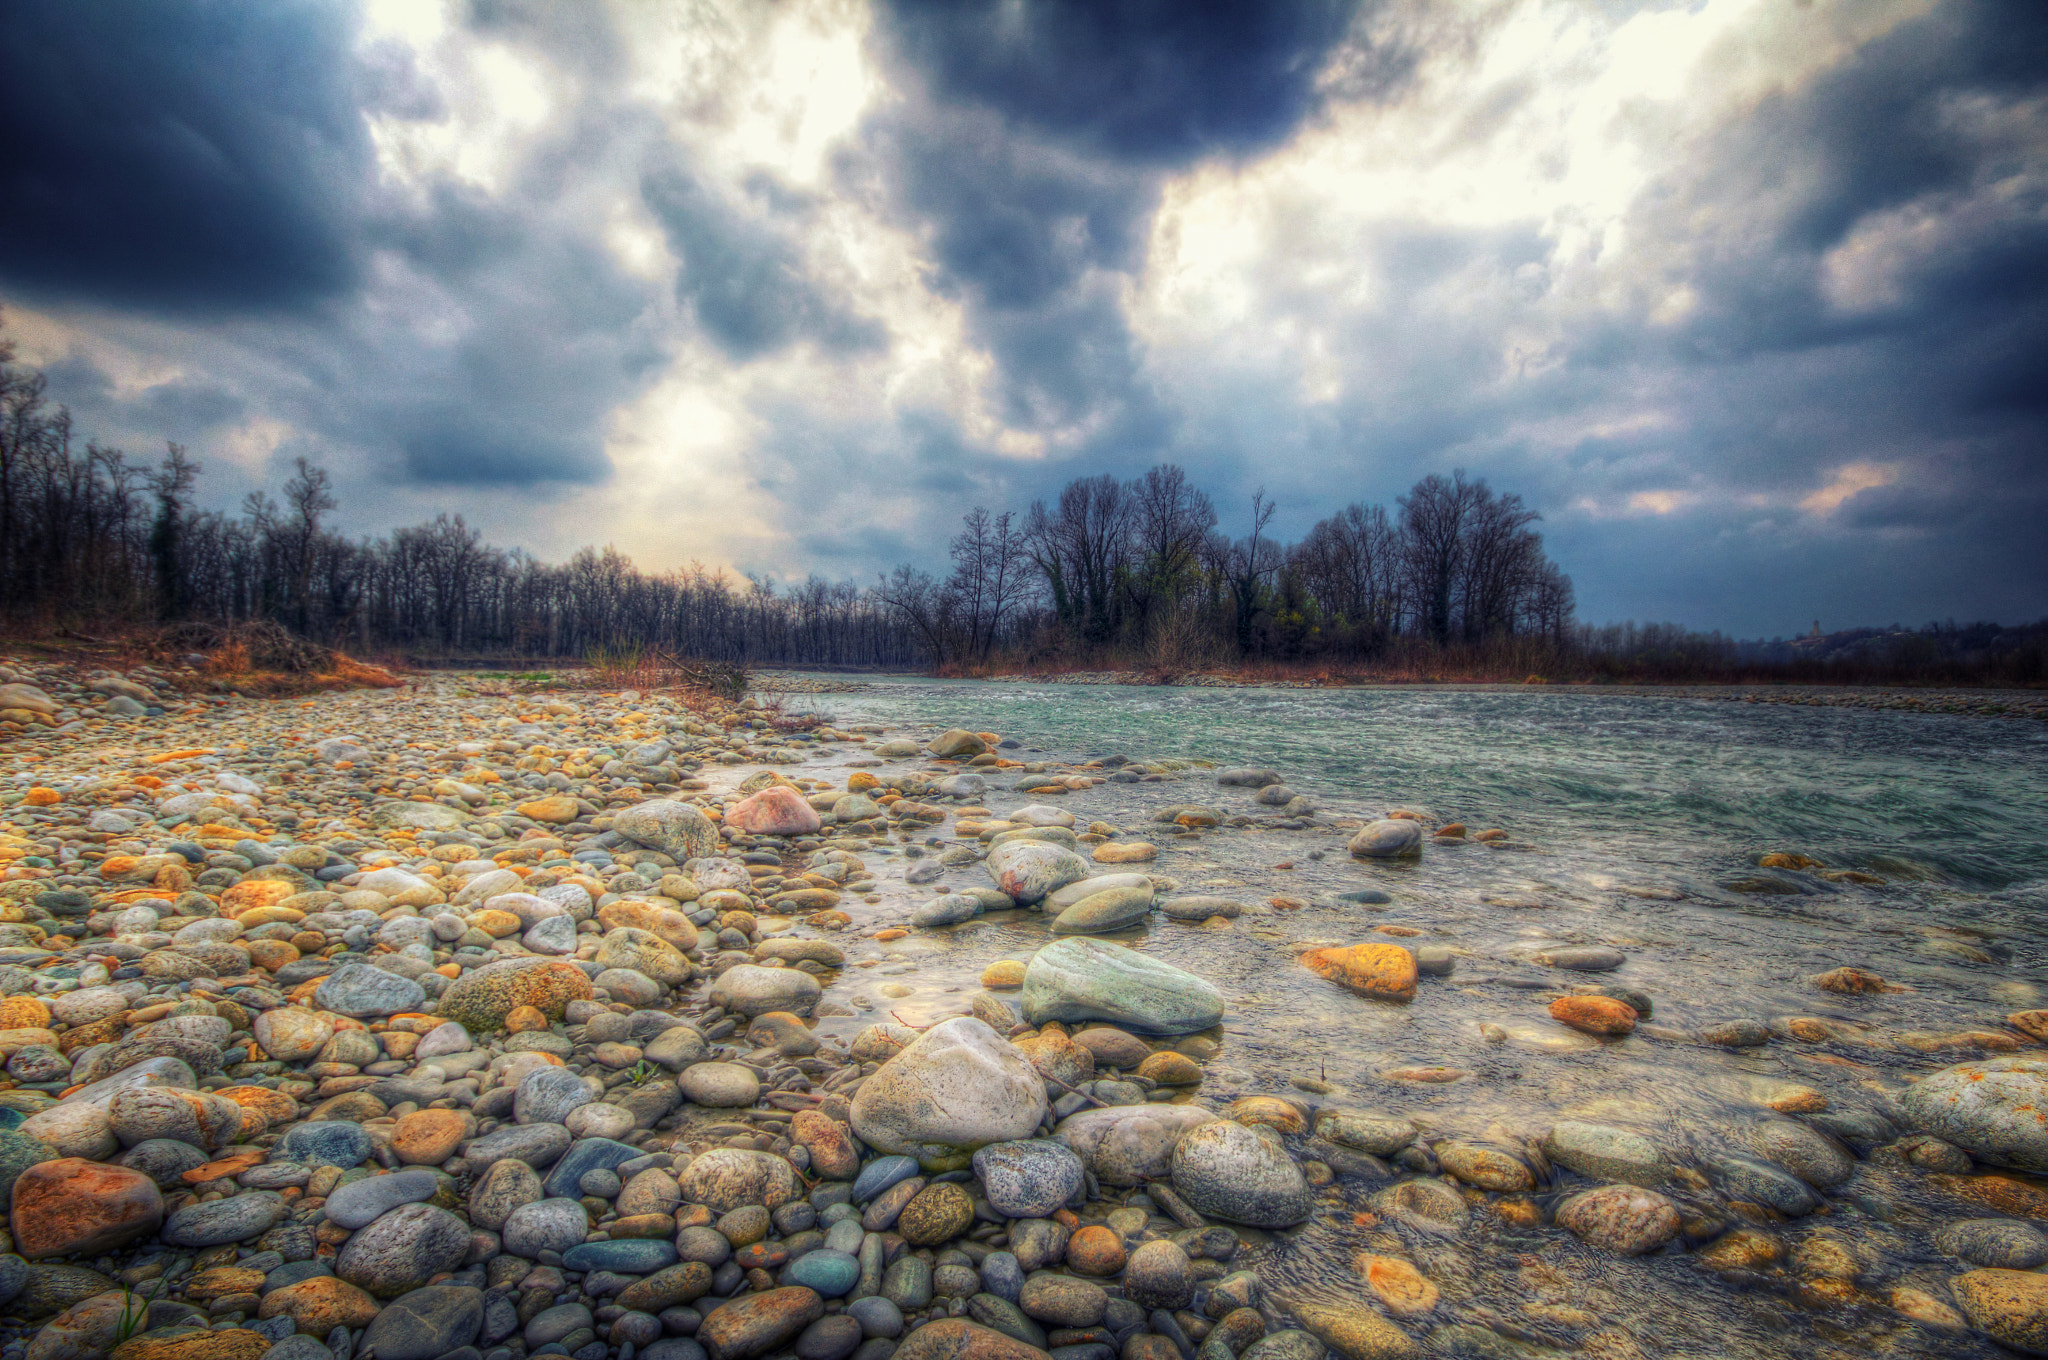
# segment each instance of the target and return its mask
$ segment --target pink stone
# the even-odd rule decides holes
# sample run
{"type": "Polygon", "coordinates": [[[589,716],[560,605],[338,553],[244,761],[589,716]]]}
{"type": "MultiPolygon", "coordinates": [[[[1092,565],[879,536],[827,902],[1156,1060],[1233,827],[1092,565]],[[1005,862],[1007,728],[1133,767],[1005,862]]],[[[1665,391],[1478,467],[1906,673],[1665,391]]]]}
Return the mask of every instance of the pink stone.
{"type": "Polygon", "coordinates": [[[778,785],[763,789],[727,809],[724,823],[735,831],[763,835],[802,835],[818,832],[822,826],[821,817],[795,789],[778,785]]]}

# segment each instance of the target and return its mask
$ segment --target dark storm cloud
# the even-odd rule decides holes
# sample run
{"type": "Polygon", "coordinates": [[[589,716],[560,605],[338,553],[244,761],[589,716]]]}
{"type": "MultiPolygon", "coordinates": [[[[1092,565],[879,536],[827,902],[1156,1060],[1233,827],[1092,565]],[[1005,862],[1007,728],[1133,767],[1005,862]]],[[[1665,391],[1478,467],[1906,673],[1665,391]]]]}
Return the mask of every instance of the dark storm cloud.
{"type": "Polygon", "coordinates": [[[877,45],[905,97],[871,120],[867,137],[893,208],[922,229],[935,267],[931,286],[965,301],[974,336],[994,357],[1003,418],[1018,429],[1091,431],[1071,454],[1081,460],[1145,458],[1159,449],[1172,421],[1141,373],[1141,357],[1119,302],[1119,278],[1137,273],[1166,176],[1206,158],[1249,156],[1284,142],[1318,106],[1318,76],[1352,28],[1357,6],[1344,0],[1233,6],[1127,0],[1117,3],[900,0],[881,9],[877,45]]]}
{"type": "Polygon", "coordinates": [[[91,299],[107,305],[201,315],[294,308],[344,292],[356,280],[360,263],[352,230],[370,183],[371,149],[356,102],[350,10],[342,6],[289,0],[123,0],[15,0],[0,23],[0,150],[0,280],[34,297],[91,299]]]}
{"type": "Polygon", "coordinates": [[[1545,510],[1552,549],[1578,580],[1583,612],[1596,619],[1646,613],[1752,633],[1787,632],[1819,613],[1832,625],[1977,611],[2015,620],[2048,608],[2048,307],[2048,138],[2037,112],[2048,93],[2047,9],[1953,3],[1899,27],[1803,83],[1789,85],[1680,151],[1630,210],[1611,277],[1646,284],[1639,303],[1594,306],[1549,292],[1553,244],[1537,232],[1380,223],[1349,243],[1374,296],[1353,309],[1302,294],[1280,257],[1257,283],[1267,323],[1322,327],[1345,363],[1346,395],[1325,415],[1302,403],[1277,369],[1251,361],[1242,379],[1179,384],[1178,399],[1201,387],[1176,451],[1218,493],[1266,482],[1281,494],[1289,533],[1347,498],[1388,501],[1418,475],[1462,464],[1545,510]],[[1856,463],[1893,479],[1831,505],[1814,494],[1856,463]],[[1661,299],[1682,288],[1696,301],[1677,323],[1657,316],[1661,299]],[[1521,374],[1513,333],[1544,335],[1521,374]],[[1657,515],[1630,501],[1642,492],[1678,507],[1657,515]]]}
{"type": "Polygon", "coordinates": [[[1299,0],[1254,4],[1162,0],[896,0],[883,8],[890,39],[902,58],[925,73],[937,98],[946,103],[985,106],[1021,128],[1085,152],[1113,160],[1174,168],[1211,154],[1242,154],[1283,142],[1314,107],[1316,83],[1325,55],[1347,34],[1356,6],[1353,0],[1299,0]]]}
{"type": "MultiPolygon", "coordinates": [[[[1824,484],[1832,467],[1864,459],[1896,466],[1897,483],[1853,496],[1821,526],[1786,530],[1832,562],[1854,557],[1871,565],[1862,574],[1838,573],[1837,614],[1881,613],[1887,592],[1925,601],[1938,592],[2024,614],[2048,606],[2048,536],[2020,526],[2048,517],[2048,313],[2048,182],[2041,177],[2039,101],[2048,95],[2048,8],[1961,1],[1899,26],[1801,87],[1776,94],[1724,129],[1640,201],[1632,231],[1670,246],[1700,306],[1668,337],[1639,320],[1598,336],[1604,353],[1582,348],[1578,360],[1597,366],[1671,363],[1696,421],[1679,451],[1709,476],[1798,491],[1824,484]],[[1986,555],[2001,559],[2000,571],[1983,572],[1986,555]]],[[[1764,577],[1759,552],[1721,560],[1711,576],[1737,589],[1764,577]]]]}
{"type": "Polygon", "coordinates": [[[1645,196],[1636,213],[1639,226],[1655,239],[1691,245],[1692,279],[1704,302],[1680,337],[1703,357],[1855,341],[1871,334],[1937,327],[1973,312],[2012,321],[2048,287],[2048,222],[2040,214],[2043,185],[2030,184],[2020,214],[1997,210],[1992,186],[2025,170],[2041,150],[2039,121],[2012,102],[2048,95],[2048,7],[1953,0],[1873,41],[1803,86],[1771,95],[1747,116],[1731,123],[1645,196]],[[1845,312],[1830,306],[1823,287],[1822,257],[1889,212],[1917,208],[1948,218],[1941,250],[1922,252],[1898,273],[1898,297],[1883,307],[1845,312]]]}
{"type": "Polygon", "coordinates": [[[662,163],[648,170],[641,181],[641,197],[657,218],[680,265],[675,294],[728,356],[744,362],[802,343],[811,343],[841,355],[885,345],[887,335],[876,321],[860,315],[808,273],[802,253],[802,232],[816,205],[759,176],[744,195],[728,195],[698,174],[677,149],[670,147],[662,163]]]}
{"type": "Polygon", "coordinates": [[[244,399],[215,382],[180,378],[144,388],[132,396],[122,396],[109,376],[83,356],[74,354],[44,368],[52,392],[72,410],[77,428],[104,442],[123,447],[144,459],[162,451],[163,441],[197,444],[241,418],[248,411],[244,399]]]}

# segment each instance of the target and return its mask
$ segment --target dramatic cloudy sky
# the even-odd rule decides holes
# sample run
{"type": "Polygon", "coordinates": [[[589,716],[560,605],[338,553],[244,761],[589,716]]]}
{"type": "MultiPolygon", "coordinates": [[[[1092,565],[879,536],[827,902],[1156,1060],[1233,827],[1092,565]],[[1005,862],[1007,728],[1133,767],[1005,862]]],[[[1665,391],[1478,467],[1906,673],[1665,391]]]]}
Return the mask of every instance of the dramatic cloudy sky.
{"type": "Polygon", "coordinates": [[[334,471],[348,529],[372,534],[449,509],[548,559],[608,540],[655,568],[697,559],[747,570],[866,579],[899,559],[936,563],[964,508],[1025,505],[1074,476],[1181,462],[1238,530],[1253,489],[1269,488],[1290,536],[1348,500],[1389,501],[1422,474],[1462,467],[1535,504],[1589,619],[1666,618],[1751,635],[1952,615],[2016,620],[2048,614],[2048,13],[2038,0],[1274,0],[1220,6],[1187,0],[450,0],[14,0],[0,36],[0,290],[9,332],[89,435],[144,455],[178,439],[205,464],[204,499],[228,507],[308,454],[334,471]]]}

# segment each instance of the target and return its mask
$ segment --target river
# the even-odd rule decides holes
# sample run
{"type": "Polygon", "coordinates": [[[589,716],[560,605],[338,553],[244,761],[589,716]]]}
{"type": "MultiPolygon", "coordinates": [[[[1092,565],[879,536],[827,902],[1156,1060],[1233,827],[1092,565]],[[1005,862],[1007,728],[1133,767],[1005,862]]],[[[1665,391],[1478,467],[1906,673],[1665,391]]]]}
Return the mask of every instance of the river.
{"type": "MultiPolygon", "coordinates": [[[[1304,1297],[1356,1298],[1355,1252],[1394,1252],[1413,1258],[1445,1292],[1435,1323],[1447,1353],[1778,1356],[1792,1353],[1990,1356],[1988,1344],[1909,1323],[1893,1305],[1918,1289],[1937,1299],[1959,1265],[1932,1245],[1944,1224],[1994,1213],[1867,1135],[1911,1077],[2015,1041],[2004,1015],[2048,1004],[2048,727],[2030,722],[1563,691],[1163,689],[889,680],[813,701],[839,724],[878,723],[918,738],[955,725],[1015,740],[1003,756],[1067,768],[1107,756],[1175,766],[1160,780],[1106,783],[1065,797],[1062,807],[1160,844],[1151,870],[1190,892],[1231,896],[1248,907],[1236,922],[1194,926],[1160,917],[1110,937],[1209,978],[1230,1002],[1221,1031],[1201,1042],[1207,1103],[1260,1095],[1414,1119],[1432,1140],[1469,1140],[1527,1155],[1556,1120],[1581,1119],[1644,1134],[1673,1158],[1693,1248],[1730,1224],[1728,1199],[1692,1169],[1728,1153],[1746,1154],[1788,1117],[1858,1150],[1855,1171],[1810,1218],[1752,1211],[1763,1246],[1713,1257],[1676,1249],[1635,1260],[1599,1255],[1558,1230],[1480,1209],[1456,1232],[1375,1209],[1374,1184],[1339,1182],[1351,1217],[1325,1216],[1262,1247],[1261,1274],[1304,1297]],[[1412,1005],[1370,1002],[1317,977],[1295,961],[1310,946],[1388,939],[1450,948],[1453,975],[1423,978],[1412,1005]],[[1419,859],[1368,863],[1345,853],[1352,826],[1396,808],[1507,835],[1497,844],[1430,840],[1419,859]],[[1596,1039],[1551,1020],[1548,999],[1583,986],[1621,989],[1651,1003],[1636,1034],[1596,1039]],[[1317,805],[1314,817],[1286,817],[1189,762],[1268,767],[1317,805]],[[1180,837],[1151,821],[1159,807],[1212,804],[1239,823],[1180,837]],[[1613,971],[1570,974],[1535,957],[1560,946],[1605,946],[1626,959],[1613,971]],[[1815,987],[1813,977],[1847,965],[1882,976],[1885,992],[1844,996],[1815,987]],[[1737,1049],[1697,1041],[1707,1027],[1746,1020],[1771,1028],[1770,1043],[1737,1049]],[[1817,860],[1806,872],[1758,867],[1773,852],[1817,860]]],[[[1014,911],[893,941],[882,966],[849,984],[866,1019],[885,1009],[918,1026],[957,1012],[994,959],[1025,959],[1048,939],[1044,916],[1014,911]]],[[[983,803],[999,814],[1030,801],[996,770],[983,803]]],[[[937,886],[904,887],[878,905],[896,918],[937,886]]],[[[1585,1183],[1565,1174],[1533,1197],[1538,1207],[1585,1183]]],[[[971,863],[948,872],[953,887],[988,883],[971,863]]]]}

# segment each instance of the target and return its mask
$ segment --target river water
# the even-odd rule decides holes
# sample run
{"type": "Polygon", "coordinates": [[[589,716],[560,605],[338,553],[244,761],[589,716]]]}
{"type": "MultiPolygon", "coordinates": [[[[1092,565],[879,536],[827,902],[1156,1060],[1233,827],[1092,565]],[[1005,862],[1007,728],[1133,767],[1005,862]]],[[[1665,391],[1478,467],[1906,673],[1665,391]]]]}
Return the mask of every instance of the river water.
{"type": "MultiPolygon", "coordinates": [[[[1067,767],[1104,756],[1269,767],[1318,804],[1318,816],[1292,827],[1205,767],[1068,794],[1064,807],[1160,844],[1150,871],[1248,906],[1227,929],[1164,919],[1109,937],[1209,978],[1230,1001],[1200,1098],[1283,1095],[1315,1107],[1407,1115],[1428,1134],[1526,1151],[1559,1118],[1594,1121],[1646,1134],[1682,1167],[1755,1148],[1758,1130],[1786,1114],[1825,1131],[1886,1115],[1910,1078],[2016,1038],[2002,1017],[2048,1001],[2048,725],[2017,721],[1578,692],[1193,690],[898,680],[816,700],[840,724],[876,722],[916,737],[957,725],[1017,740],[1005,756],[1067,767]],[[1458,957],[1452,977],[1424,979],[1410,1006],[1354,997],[1295,962],[1302,948],[1390,938],[1448,946],[1458,957]],[[1496,846],[1431,842],[1416,862],[1357,862],[1344,851],[1349,827],[1396,807],[1509,834],[1496,846]],[[1654,1003],[1638,1033],[1618,1041],[1580,1035],[1549,1018],[1549,999],[1586,984],[1624,986],[1654,1003]],[[1155,810],[1202,802],[1249,821],[1188,838],[1156,835],[1155,810]],[[1612,973],[1567,974],[1532,957],[1558,945],[1610,946],[1627,957],[1612,973]],[[1772,1025],[1770,1044],[1736,1050],[1696,1042],[1698,1030],[1734,1019],[1772,1025]],[[1810,979],[1845,964],[1883,975],[1884,994],[1836,995],[1810,979]],[[1771,852],[1796,853],[1881,883],[1759,869],[1771,852]]],[[[1996,1355],[1988,1343],[1914,1322],[1892,1306],[1901,1287],[1946,1300],[1944,1282],[1965,1267],[1932,1244],[1944,1224],[1996,1213],[1886,1149],[1863,1146],[1855,1175],[1813,1216],[1784,1221],[1764,1211],[1762,1258],[1720,1271],[1686,1248],[1624,1261],[1589,1250],[1563,1231],[1475,1205],[1467,1225],[1450,1233],[1374,1211],[1372,1179],[1339,1179],[1342,1208],[1261,1248],[1261,1275],[1298,1297],[1358,1302],[1357,1251],[1408,1255],[1443,1289],[1444,1302],[1423,1325],[1445,1354],[1996,1355]],[[1845,1254],[1857,1264],[1847,1282],[1816,1264],[1845,1254]]],[[[1043,917],[1018,911],[904,938],[853,989],[866,1019],[885,1009],[919,1025],[959,1012],[988,962],[1028,956],[1049,938],[1043,917]]],[[[1694,1249],[1746,1213],[1703,1183],[1677,1192],[1694,1249]]],[[[894,887],[860,924],[902,917],[930,886],[894,887]]],[[[999,814],[1029,801],[997,771],[983,804],[999,814]]],[[[986,885],[979,866],[960,865],[946,884],[986,885]]],[[[1537,1204],[1586,1184],[1563,1172],[1537,1204]]]]}

